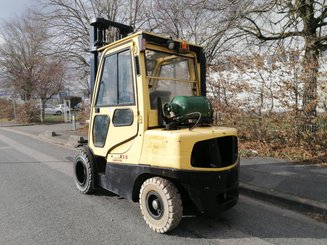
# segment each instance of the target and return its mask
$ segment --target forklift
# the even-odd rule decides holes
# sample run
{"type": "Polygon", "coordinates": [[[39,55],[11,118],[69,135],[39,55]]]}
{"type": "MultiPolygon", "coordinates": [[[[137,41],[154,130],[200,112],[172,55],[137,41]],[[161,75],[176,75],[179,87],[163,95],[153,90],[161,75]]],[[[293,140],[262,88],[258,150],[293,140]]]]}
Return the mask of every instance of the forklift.
{"type": "Polygon", "coordinates": [[[238,201],[239,162],[237,132],[235,128],[213,126],[213,106],[206,97],[206,62],[203,48],[189,43],[183,40],[177,40],[147,32],[134,32],[132,27],[100,18],[94,18],[90,24],[91,79],[92,95],[88,140],[82,138],[79,142],[80,152],[74,157],[74,176],[77,189],[84,194],[89,194],[101,188],[138,203],[145,222],[154,232],[165,233],[177,227],[181,220],[186,206],[193,205],[199,213],[214,214],[233,207],[238,201]]]}

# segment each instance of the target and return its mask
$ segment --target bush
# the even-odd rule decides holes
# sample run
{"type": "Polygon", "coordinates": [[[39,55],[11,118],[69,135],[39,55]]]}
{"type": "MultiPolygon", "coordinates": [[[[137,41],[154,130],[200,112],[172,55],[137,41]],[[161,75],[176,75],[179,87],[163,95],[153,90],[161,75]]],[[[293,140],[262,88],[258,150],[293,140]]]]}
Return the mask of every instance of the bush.
{"type": "Polygon", "coordinates": [[[299,161],[318,163],[327,163],[327,155],[326,151],[327,147],[327,140],[326,115],[320,114],[317,119],[317,126],[318,130],[314,132],[303,130],[303,121],[298,115],[290,113],[272,113],[259,116],[248,112],[246,113],[239,112],[234,112],[233,117],[222,116],[220,121],[216,122],[220,125],[235,127],[238,129],[240,145],[240,150],[241,156],[250,157],[256,156],[273,157],[299,161]]]}
{"type": "Polygon", "coordinates": [[[17,122],[22,123],[30,123],[39,122],[40,120],[40,110],[35,102],[25,102],[24,104],[17,107],[17,112],[16,114],[17,118],[17,122]]]}
{"type": "Polygon", "coordinates": [[[3,120],[10,121],[14,119],[14,110],[13,103],[12,101],[7,99],[2,99],[1,97],[0,102],[1,106],[0,107],[0,119],[3,120]]]}

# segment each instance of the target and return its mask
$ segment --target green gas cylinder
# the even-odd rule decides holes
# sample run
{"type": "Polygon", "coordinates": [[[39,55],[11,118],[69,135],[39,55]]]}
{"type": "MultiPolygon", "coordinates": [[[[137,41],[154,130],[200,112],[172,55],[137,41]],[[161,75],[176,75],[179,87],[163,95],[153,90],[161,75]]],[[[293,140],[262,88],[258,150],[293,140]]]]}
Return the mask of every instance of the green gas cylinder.
{"type": "Polygon", "coordinates": [[[175,96],[169,103],[165,104],[163,110],[164,116],[173,120],[180,122],[191,119],[197,119],[202,118],[206,122],[212,122],[213,112],[212,104],[206,97],[198,96],[175,96]]]}

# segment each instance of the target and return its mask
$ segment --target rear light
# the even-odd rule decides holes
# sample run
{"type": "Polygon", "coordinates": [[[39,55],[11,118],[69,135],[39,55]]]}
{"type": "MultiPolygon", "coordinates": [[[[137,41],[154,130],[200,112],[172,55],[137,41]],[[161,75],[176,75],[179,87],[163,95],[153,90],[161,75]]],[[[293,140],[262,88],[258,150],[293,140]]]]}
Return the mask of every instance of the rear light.
{"type": "Polygon", "coordinates": [[[181,53],[185,53],[189,51],[189,46],[185,40],[184,40],[182,41],[181,42],[180,47],[180,51],[181,53]]]}

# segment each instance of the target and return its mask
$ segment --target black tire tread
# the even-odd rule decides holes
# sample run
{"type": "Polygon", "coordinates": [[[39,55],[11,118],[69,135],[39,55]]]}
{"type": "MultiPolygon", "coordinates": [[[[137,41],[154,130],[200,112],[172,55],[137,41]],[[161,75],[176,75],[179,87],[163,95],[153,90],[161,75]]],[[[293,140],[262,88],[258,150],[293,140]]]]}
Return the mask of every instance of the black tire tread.
{"type": "Polygon", "coordinates": [[[79,191],[83,194],[90,194],[94,192],[95,191],[94,184],[94,172],[92,166],[92,164],[89,158],[88,154],[84,148],[80,148],[80,149],[79,153],[75,156],[74,163],[79,156],[84,160],[87,170],[86,172],[88,176],[87,178],[87,182],[85,185],[85,187],[81,187],[78,183],[75,175],[75,183],[79,191]]]}

